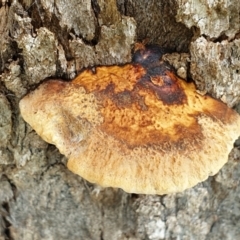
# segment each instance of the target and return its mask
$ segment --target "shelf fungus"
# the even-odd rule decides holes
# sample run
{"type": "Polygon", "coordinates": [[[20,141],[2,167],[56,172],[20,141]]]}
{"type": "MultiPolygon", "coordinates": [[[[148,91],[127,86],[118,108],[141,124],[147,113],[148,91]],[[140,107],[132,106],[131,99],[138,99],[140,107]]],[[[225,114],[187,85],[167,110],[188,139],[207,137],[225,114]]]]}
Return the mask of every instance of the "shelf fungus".
{"type": "Polygon", "coordinates": [[[117,187],[131,193],[158,194],[166,194],[182,191],[193,186],[218,172],[228,159],[228,155],[233,146],[234,140],[240,136],[240,116],[222,102],[205,95],[198,94],[193,83],[188,83],[178,78],[170,66],[161,59],[162,53],[159,47],[150,46],[140,48],[135,52],[132,63],[121,66],[108,66],[96,67],[95,71],[85,70],[75,79],[70,82],[57,79],[44,82],[35,90],[23,98],[20,102],[20,108],[22,116],[43,139],[49,143],[54,144],[68,159],[68,169],[89,181],[105,187],[117,187]]]}

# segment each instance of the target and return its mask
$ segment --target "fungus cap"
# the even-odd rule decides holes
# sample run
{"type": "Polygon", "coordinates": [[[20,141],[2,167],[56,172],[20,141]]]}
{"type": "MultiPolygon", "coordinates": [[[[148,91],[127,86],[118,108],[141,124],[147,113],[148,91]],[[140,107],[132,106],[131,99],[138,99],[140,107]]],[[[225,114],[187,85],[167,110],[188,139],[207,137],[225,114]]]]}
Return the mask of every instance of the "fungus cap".
{"type": "Polygon", "coordinates": [[[133,58],[133,63],[122,66],[109,66],[97,67],[96,71],[86,70],[71,82],[65,82],[61,80],[54,80],[46,81],[20,101],[20,108],[22,116],[45,141],[55,145],[69,159],[67,165],[70,170],[91,182],[106,187],[117,187],[131,193],[164,194],[182,191],[206,179],[210,175],[215,175],[226,162],[234,141],[240,134],[240,118],[238,114],[223,103],[206,95],[202,96],[197,93],[193,83],[187,83],[177,77],[169,66],[161,60],[162,51],[155,47],[138,49],[133,58]]]}

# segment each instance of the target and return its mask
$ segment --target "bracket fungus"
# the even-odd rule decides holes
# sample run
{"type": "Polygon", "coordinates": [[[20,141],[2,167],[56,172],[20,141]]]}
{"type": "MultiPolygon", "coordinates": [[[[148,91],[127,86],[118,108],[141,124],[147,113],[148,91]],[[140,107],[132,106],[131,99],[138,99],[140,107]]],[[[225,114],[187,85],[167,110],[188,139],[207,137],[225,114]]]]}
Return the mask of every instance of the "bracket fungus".
{"type": "Polygon", "coordinates": [[[150,46],[138,49],[134,54],[132,63],[121,66],[108,66],[96,67],[96,71],[84,70],[80,75],[70,82],[59,80],[50,80],[43,83],[35,90],[24,97],[20,102],[20,108],[22,116],[43,139],[49,143],[54,144],[68,159],[68,169],[89,181],[105,187],[117,187],[131,193],[164,194],[182,191],[208,178],[208,176],[216,174],[226,162],[234,141],[240,134],[240,116],[222,102],[207,95],[202,96],[197,93],[193,83],[188,83],[178,78],[168,64],[161,59],[163,53],[159,47],[150,46]]]}

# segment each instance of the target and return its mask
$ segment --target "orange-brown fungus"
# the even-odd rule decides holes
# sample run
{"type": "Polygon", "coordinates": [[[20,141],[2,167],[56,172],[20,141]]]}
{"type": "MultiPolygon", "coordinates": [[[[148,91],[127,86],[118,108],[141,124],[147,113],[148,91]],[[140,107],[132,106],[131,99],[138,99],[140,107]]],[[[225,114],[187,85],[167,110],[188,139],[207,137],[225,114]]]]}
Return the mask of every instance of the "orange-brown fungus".
{"type": "Polygon", "coordinates": [[[83,71],[77,78],[70,82],[66,82],[59,80],[51,80],[42,84],[33,92],[22,99],[20,103],[20,109],[23,117],[36,131],[46,141],[57,146],[61,152],[69,158],[68,165],[69,169],[90,181],[105,186],[119,187],[128,192],[138,193],[163,194],[180,191],[193,186],[219,171],[226,161],[235,139],[240,135],[240,118],[238,114],[221,102],[212,98],[208,95],[202,96],[197,93],[193,83],[187,83],[177,77],[171,67],[162,60],[163,49],[155,46],[138,48],[133,57],[133,63],[122,66],[109,66],[97,67],[95,72],[88,70],[83,71]]]}

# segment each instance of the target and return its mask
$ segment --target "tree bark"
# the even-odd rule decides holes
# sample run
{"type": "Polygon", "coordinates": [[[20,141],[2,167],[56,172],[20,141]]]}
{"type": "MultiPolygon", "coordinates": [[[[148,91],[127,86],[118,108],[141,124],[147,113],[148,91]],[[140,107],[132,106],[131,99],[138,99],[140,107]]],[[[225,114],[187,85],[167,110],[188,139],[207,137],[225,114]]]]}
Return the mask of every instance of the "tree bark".
{"type": "Polygon", "coordinates": [[[179,73],[193,80],[201,91],[206,91],[240,112],[240,0],[219,1],[199,0],[148,0],[73,0],[69,1],[59,0],[52,1],[44,0],[2,0],[0,4],[0,157],[0,240],[7,239],[41,240],[48,239],[153,239],[240,239],[240,203],[239,199],[240,193],[239,181],[240,167],[240,141],[235,142],[235,146],[229,156],[229,161],[218,174],[192,188],[180,193],[162,196],[128,194],[120,189],[104,188],[91,184],[68,170],[66,166],[67,159],[59,153],[55,147],[44,142],[21,117],[18,106],[19,100],[45,79],[50,77],[67,79],[73,79],[83,68],[104,65],[124,64],[131,61],[132,50],[136,42],[155,43],[167,48],[173,53],[166,57],[174,66],[179,73]]]}

